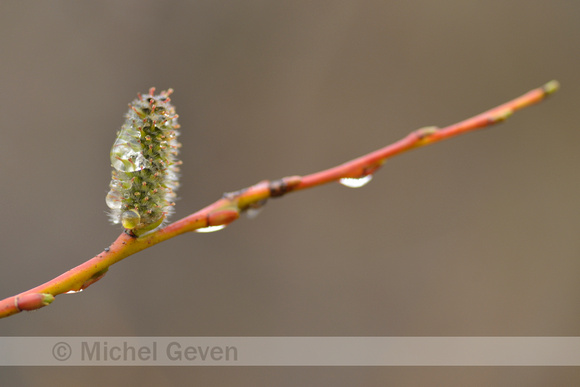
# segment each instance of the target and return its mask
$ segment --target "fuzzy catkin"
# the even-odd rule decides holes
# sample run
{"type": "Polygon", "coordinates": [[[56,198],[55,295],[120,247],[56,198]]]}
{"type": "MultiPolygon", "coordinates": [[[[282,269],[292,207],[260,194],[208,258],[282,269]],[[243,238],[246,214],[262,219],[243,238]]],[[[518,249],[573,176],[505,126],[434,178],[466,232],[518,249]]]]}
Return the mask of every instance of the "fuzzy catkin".
{"type": "Polygon", "coordinates": [[[122,223],[123,227],[136,234],[154,229],[163,223],[164,219],[172,213],[176,190],[178,186],[178,166],[182,163],[176,159],[180,145],[177,140],[179,126],[174,108],[170,103],[171,89],[154,96],[155,89],[151,88],[148,94],[140,95],[131,104],[124,123],[111,150],[112,176],[109,193],[106,198],[106,203],[111,210],[109,214],[113,223],[122,223]]]}

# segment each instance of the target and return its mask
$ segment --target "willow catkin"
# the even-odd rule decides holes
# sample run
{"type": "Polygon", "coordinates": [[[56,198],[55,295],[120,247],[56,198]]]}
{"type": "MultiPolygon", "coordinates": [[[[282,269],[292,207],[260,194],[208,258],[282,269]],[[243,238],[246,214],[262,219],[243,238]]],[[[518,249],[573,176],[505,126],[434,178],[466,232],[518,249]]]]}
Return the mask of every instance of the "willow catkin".
{"type": "Polygon", "coordinates": [[[170,103],[169,96],[174,90],[163,91],[158,95],[154,95],[155,89],[151,88],[148,94],[140,95],[131,104],[124,123],[111,150],[112,178],[106,202],[110,210],[110,218],[113,223],[121,223],[124,228],[137,235],[156,228],[172,213],[175,196],[175,191],[178,186],[178,166],[182,163],[176,159],[180,145],[177,140],[179,126],[174,108],[170,103]]]}

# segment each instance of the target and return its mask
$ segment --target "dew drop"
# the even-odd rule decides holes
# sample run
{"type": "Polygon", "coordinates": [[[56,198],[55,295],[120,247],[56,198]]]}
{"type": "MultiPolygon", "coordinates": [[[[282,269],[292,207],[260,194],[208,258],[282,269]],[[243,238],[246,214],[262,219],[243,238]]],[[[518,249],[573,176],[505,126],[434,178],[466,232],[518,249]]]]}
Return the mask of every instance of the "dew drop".
{"type": "Polygon", "coordinates": [[[347,187],[352,188],[357,188],[362,187],[367,184],[372,180],[373,175],[370,174],[359,178],[341,178],[339,181],[340,184],[347,187]]]}
{"type": "Polygon", "coordinates": [[[129,211],[124,211],[121,215],[121,221],[124,228],[129,229],[133,229],[137,227],[140,223],[141,221],[141,217],[139,213],[135,210],[127,210],[129,211]]]}
{"type": "Polygon", "coordinates": [[[139,132],[134,125],[129,125],[126,123],[119,134],[111,150],[111,164],[117,171],[124,172],[135,172],[150,167],[150,162],[143,156],[142,149],[140,142],[140,136],[139,132]]]}
{"type": "Polygon", "coordinates": [[[262,211],[267,201],[268,200],[262,200],[251,204],[244,212],[245,216],[249,219],[255,219],[262,211]]]}
{"type": "Polygon", "coordinates": [[[260,208],[248,208],[245,212],[246,217],[249,219],[254,219],[260,214],[263,209],[263,207],[258,207],[260,208]]]}
{"type": "Polygon", "coordinates": [[[210,226],[202,228],[196,229],[195,232],[200,233],[209,233],[219,231],[225,228],[227,226],[225,225],[218,225],[216,226],[210,226]]]}
{"type": "Polygon", "coordinates": [[[124,172],[134,172],[142,170],[150,167],[151,165],[149,161],[144,157],[142,153],[137,152],[131,150],[127,151],[116,152],[111,154],[112,158],[111,159],[112,165],[117,171],[124,172]]]}
{"type": "Polygon", "coordinates": [[[112,189],[107,195],[106,198],[106,202],[107,206],[111,209],[120,209],[122,205],[122,198],[119,194],[118,191],[112,189]]]}
{"type": "Polygon", "coordinates": [[[80,290],[71,290],[67,292],[63,293],[66,294],[74,294],[79,293],[83,291],[83,289],[78,289],[80,290]]]}

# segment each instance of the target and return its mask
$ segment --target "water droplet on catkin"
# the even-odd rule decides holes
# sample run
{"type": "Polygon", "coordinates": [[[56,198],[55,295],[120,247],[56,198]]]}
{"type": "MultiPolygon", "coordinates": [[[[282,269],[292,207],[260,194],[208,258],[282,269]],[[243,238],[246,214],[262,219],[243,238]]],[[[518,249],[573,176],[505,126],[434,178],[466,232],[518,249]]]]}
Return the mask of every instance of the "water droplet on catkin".
{"type": "Polygon", "coordinates": [[[124,228],[127,229],[132,229],[136,228],[139,224],[141,220],[141,218],[139,214],[136,210],[130,210],[122,213],[121,217],[121,221],[124,228]]]}
{"type": "Polygon", "coordinates": [[[369,183],[372,179],[373,175],[370,174],[359,178],[341,178],[339,181],[340,184],[347,187],[352,188],[359,188],[364,186],[369,183]]]}
{"type": "Polygon", "coordinates": [[[114,209],[120,209],[122,205],[122,197],[116,191],[112,190],[111,190],[106,197],[106,203],[109,208],[114,209]]]}

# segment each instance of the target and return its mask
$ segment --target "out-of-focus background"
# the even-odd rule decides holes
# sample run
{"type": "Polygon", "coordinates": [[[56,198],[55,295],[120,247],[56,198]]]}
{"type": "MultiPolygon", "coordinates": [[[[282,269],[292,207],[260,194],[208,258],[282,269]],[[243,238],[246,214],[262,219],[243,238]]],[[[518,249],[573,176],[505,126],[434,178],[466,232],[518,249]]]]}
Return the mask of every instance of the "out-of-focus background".
{"type": "MultiPolygon", "coordinates": [[[[176,89],[172,100],[180,114],[183,169],[175,219],[191,213],[229,192],[261,181],[328,168],[395,141],[420,126],[453,124],[557,78],[563,89],[546,102],[516,114],[505,124],[401,155],[389,161],[368,186],[355,190],[332,184],[270,201],[256,220],[241,219],[219,233],[185,235],[157,246],[115,265],[103,280],[80,294],[59,296],[49,308],[0,320],[1,336],[580,336],[580,211],[578,102],[580,94],[580,3],[571,1],[403,2],[363,1],[188,1],[12,2],[0,3],[0,158],[2,186],[0,298],[11,296],[48,280],[104,250],[122,230],[108,223],[105,201],[110,175],[109,151],[130,101],[151,86],[176,89]]],[[[580,370],[573,368],[203,368],[94,368],[3,368],[3,385],[104,385],[174,384],[263,386],[326,385],[479,385],[512,386],[579,385],[580,370]]]]}

